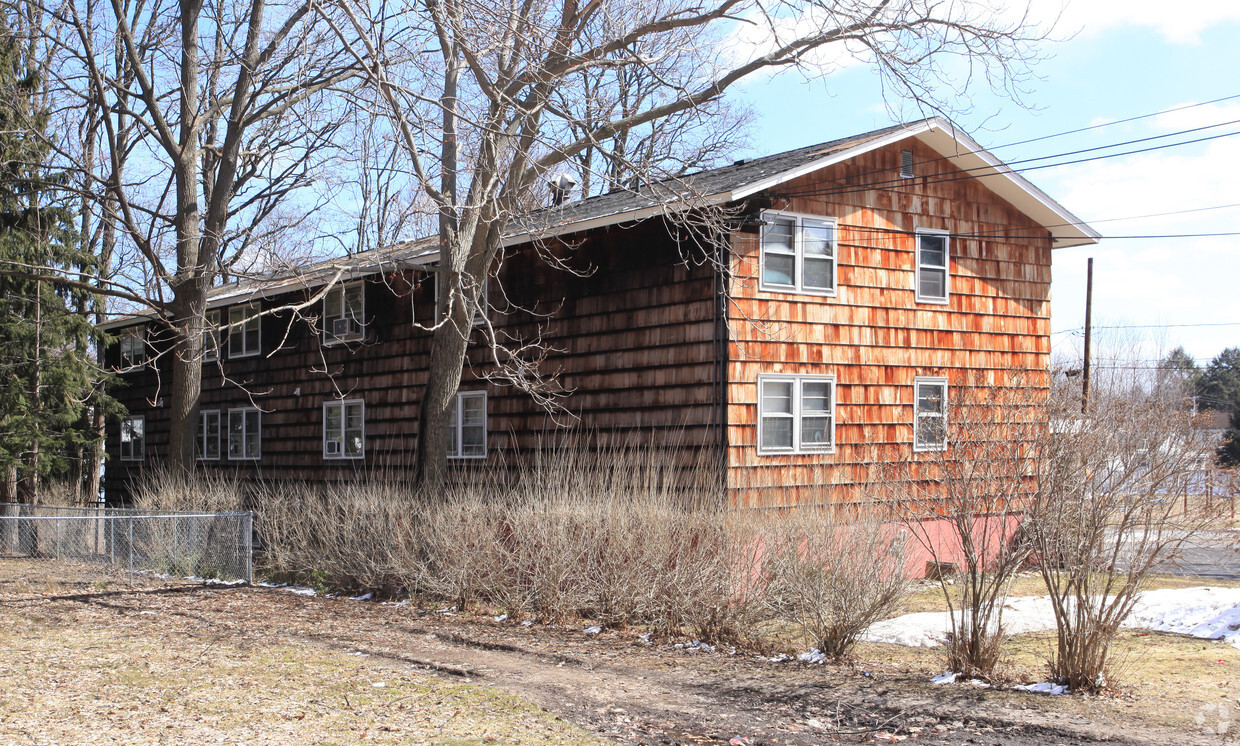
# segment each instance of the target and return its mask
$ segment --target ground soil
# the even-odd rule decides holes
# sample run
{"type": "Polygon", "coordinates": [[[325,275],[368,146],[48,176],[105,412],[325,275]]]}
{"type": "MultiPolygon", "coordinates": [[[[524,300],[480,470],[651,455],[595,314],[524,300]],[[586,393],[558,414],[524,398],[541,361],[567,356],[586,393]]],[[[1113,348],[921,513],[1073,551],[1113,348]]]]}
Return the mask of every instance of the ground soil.
{"type": "MultiPolygon", "coordinates": [[[[383,741],[470,742],[587,742],[599,738],[634,744],[805,744],[899,740],[939,744],[1224,743],[1227,736],[1192,727],[1166,728],[1123,713],[1132,701],[1050,697],[967,686],[928,685],[925,666],[883,657],[880,646],[868,646],[857,661],[820,665],[771,661],[769,655],[678,649],[668,640],[642,641],[639,630],[610,630],[586,635],[581,625],[532,624],[400,605],[300,595],[281,589],[167,581],[134,590],[114,582],[63,577],[39,562],[0,561],[0,626],[10,662],[0,667],[0,683],[11,677],[49,677],[48,671],[67,664],[32,646],[29,630],[43,626],[64,637],[75,629],[103,635],[72,655],[104,656],[110,640],[148,639],[186,650],[177,675],[224,650],[240,665],[284,666],[295,680],[297,661],[332,666],[335,675],[361,686],[377,676],[409,689],[409,696],[382,702],[386,708],[416,700],[430,707],[427,692],[435,692],[436,706],[457,714],[477,704],[476,687],[504,693],[503,718],[518,718],[522,731],[478,728],[455,732],[433,730],[443,712],[420,711],[421,731],[406,722],[365,716],[367,722],[316,720],[268,707],[269,728],[259,718],[229,742],[267,743],[383,741]],[[346,657],[364,667],[356,670],[339,662],[346,657]],[[529,702],[551,715],[522,709],[529,702]]],[[[66,742],[39,737],[35,713],[24,711],[22,685],[11,680],[0,692],[0,733],[22,742],[66,742]]],[[[188,695],[175,687],[167,687],[153,717],[168,743],[199,742],[178,699],[188,695]]],[[[107,729],[109,718],[124,720],[113,711],[94,715],[93,740],[134,740],[107,729]]],[[[107,696],[114,702],[142,691],[143,681],[119,682],[107,696]]],[[[341,709],[329,691],[315,700],[322,709],[341,709]]],[[[85,717],[82,704],[63,710],[62,718],[85,717]]],[[[182,683],[187,690],[203,683],[182,683]]]]}

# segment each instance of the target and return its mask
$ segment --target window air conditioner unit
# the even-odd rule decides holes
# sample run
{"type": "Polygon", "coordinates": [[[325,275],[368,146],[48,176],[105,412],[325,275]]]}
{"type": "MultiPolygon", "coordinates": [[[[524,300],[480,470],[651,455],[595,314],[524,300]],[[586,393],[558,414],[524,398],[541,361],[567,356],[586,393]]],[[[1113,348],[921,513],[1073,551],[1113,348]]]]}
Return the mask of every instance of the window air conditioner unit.
{"type": "Polygon", "coordinates": [[[340,451],[340,442],[336,440],[330,440],[325,442],[325,451],[326,455],[339,455],[340,451]]]}
{"type": "Polygon", "coordinates": [[[332,321],[332,334],[337,337],[343,337],[348,335],[352,332],[350,320],[347,318],[339,318],[332,321]]]}

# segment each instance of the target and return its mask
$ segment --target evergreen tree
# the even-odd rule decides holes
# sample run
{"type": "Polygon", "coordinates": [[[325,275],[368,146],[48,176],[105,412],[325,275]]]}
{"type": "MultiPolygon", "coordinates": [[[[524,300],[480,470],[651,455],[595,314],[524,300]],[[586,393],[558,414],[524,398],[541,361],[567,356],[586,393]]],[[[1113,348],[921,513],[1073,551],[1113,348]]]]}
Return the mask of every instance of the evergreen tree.
{"type": "Polygon", "coordinates": [[[1193,358],[1181,346],[1172,350],[1158,364],[1156,384],[1159,394],[1167,401],[1186,399],[1195,396],[1198,383],[1203,373],[1193,358]]]}
{"type": "Polygon", "coordinates": [[[1195,388],[1199,408],[1233,412],[1240,408],[1240,347],[1229,347],[1213,358],[1198,381],[1195,388]]]}
{"type": "Polygon", "coordinates": [[[94,334],[87,318],[73,312],[81,298],[53,282],[52,269],[89,268],[92,260],[81,253],[73,226],[74,214],[61,203],[69,195],[59,188],[57,176],[46,168],[48,114],[41,100],[38,68],[12,5],[0,9],[0,259],[20,271],[0,278],[0,466],[6,499],[39,499],[40,483],[75,473],[73,461],[86,441],[94,437],[86,426],[85,403],[97,379],[97,370],[87,356],[94,334]]]}

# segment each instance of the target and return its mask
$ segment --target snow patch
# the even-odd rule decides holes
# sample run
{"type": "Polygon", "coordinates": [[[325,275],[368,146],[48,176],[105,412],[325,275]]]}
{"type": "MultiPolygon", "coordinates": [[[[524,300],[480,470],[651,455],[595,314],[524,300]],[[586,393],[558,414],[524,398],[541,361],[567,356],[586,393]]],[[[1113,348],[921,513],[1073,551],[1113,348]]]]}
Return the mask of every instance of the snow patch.
{"type": "Polygon", "coordinates": [[[1018,685],[1013,688],[1017,690],[1036,693],[1043,693],[1053,695],[1062,695],[1067,693],[1068,687],[1065,685],[1056,684],[1052,682],[1042,682],[1028,685],[1018,685]]]}
{"type": "MultiPolygon", "coordinates": [[[[1199,638],[1221,640],[1240,649],[1240,588],[1194,587],[1147,591],[1140,594],[1132,613],[1124,623],[1125,627],[1177,633],[1199,638]]],[[[872,624],[862,638],[868,641],[896,644],[912,647],[933,647],[943,644],[950,629],[950,619],[947,612],[920,612],[882,621],[872,624]]],[[[1050,597],[1010,597],[1002,608],[1002,624],[1009,634],[1018,634],[1056,629],[1050,597]]]]}

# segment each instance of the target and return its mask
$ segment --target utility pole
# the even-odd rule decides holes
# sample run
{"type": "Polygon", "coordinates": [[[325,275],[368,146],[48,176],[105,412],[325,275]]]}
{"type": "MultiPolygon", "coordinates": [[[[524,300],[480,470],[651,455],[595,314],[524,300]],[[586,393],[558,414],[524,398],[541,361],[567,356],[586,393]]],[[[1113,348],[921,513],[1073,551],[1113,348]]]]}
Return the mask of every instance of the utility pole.
{"type": "Polygon", "coordinates": [[[1087,281],[1085,310],[1084,353],[1082,384],[1082,413],[1086,413],[1088,408],[1090,376],[1091,344],[1091,336],[1092,328],[1091,321],[1093,258],[1089,257],[1087,261],[1087,281]]]}

